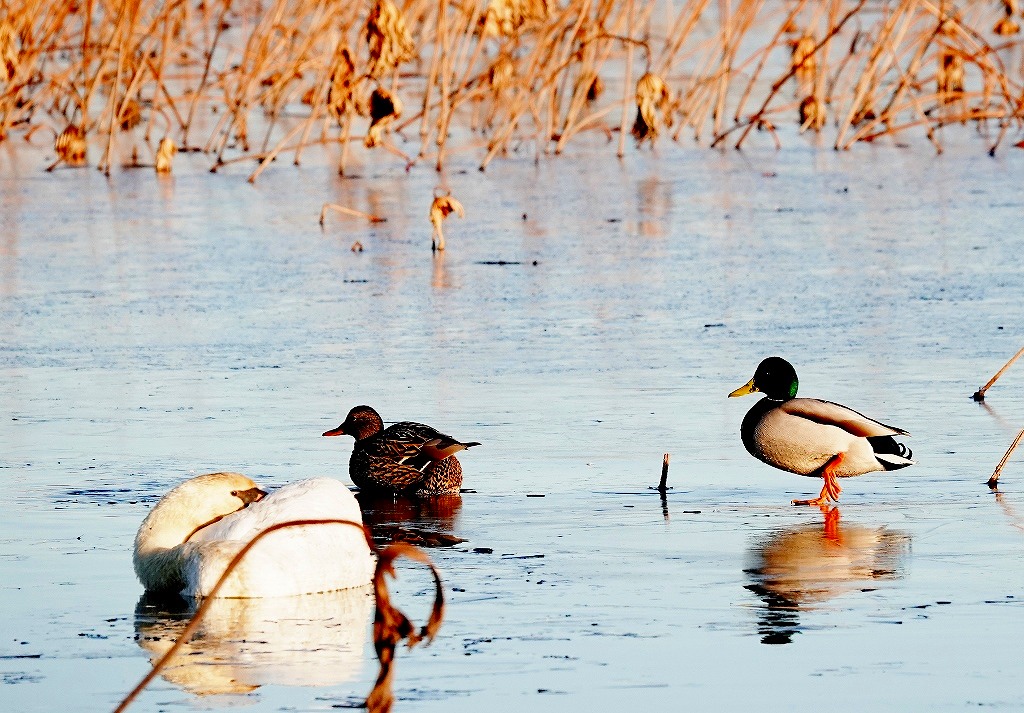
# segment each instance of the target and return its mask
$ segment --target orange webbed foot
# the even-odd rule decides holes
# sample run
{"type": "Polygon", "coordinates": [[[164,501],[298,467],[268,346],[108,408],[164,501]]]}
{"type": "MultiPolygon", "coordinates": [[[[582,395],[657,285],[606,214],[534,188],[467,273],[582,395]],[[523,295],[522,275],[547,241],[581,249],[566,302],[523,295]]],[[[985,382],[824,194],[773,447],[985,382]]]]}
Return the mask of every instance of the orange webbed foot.
{"type": "Polygon", "coordinates": [[[822,468],[822,476],[824,480],[824,485],[818,497],[813,499],[801,500],[793,500],[792,505],[815,505],[822,507],[829,505],[832,502],[838,502],[839,496],[842,490],[838,482],[836,472],[843,459],[843,454],[839,453],[829,460],[822,468]]]}

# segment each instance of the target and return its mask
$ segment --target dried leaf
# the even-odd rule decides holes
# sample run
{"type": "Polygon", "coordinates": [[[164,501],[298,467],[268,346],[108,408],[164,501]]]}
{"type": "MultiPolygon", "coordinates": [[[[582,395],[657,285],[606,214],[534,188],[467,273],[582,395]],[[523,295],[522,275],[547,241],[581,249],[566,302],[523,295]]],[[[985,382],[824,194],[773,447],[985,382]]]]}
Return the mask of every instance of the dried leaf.
{"type": "Polygon", "coordinates": [[[461,219],[465,214],[463,205],[456,199],[449,195],[435,196],[432,203],[429,216],[433,228],[432,241],[432,250],[441,251],[445,250],[445,243],[442,225],[444,220],[454,211],[461,219]]]}
{"type": "Polygon", "coordinates": [[[815,95],[809,95],[802,100],[800,107],[800,115],[801,131],[810,129],[818,131],[825,126],[827,116],[825,105],[821,98],[815,95]]]}
{"type": "Polygon", "coordinates": [[[142,116],[141,105],[133,99],[126,102],[119,113],[118,121],[121,129],[126,131],[131,129],[138,125],[142,120],[142,116]]]}
{"type": "Polygon", "coordinates": [[[413,58],[415,51],[415,46],[406,25],[404,17],[392,0],[377,0],[368,16],[365,33],[369,47],[369,60],[368,73],[371,78],[379,78],[394,69],[400,64],[413,58]]]}
{"type": "Polygon", "coordinates": [[[942,94],[964,92],[964,62],[963,57],[951,50],[947,49],[940,54],[938,69],[936,75],[937,91],[942,94]]]}
{"type": "Polygon", "coordinates": [[[512,58],[508,53],[500,53],[490,68],[488,74],[488,81],[491,88],[495,93],[500,93],[511,86],[513,82],[515,73],[515,65],[512,58]]]}
{"type": "Polygon", "coordinates": [[[155,169],[157,173],[170,173],[174,157],[177,152],[177,148],[173,140],[168,137],[164,137],[160,142],[156,156],[155,169]]]}
{"type": "Polygon", "coordinates": [[[85,164],[86,160],[87,145],[85,137],[85,132],[79,125],[68,125],[55,140],[55,149],[59,160],[70,166],[81,166],[85,164]]]}
{"type": "Polygon", "coordinates": [[[367,148],[373,148],[381,143],[383,131],[388,125],[401,116],[403,108],[402,103],[398,96],[393,94],[378,86],[370,96],[369,105],[371,122],[364,143],[367,148]]]}
{"type": "Polygon", "coordinates": [[[993,28],[994,33],[1001,36],[1007,36],[1019,33],[1021,27],[1009,16],[1000,19],[993,28]]]}
{"type": "Polygon", "coordinates": [[[20,49],[18,45],[17,34],[11,23],[7,20],[2,20],[0,24],[0,79],[9,83],[15,76],[20,60],[20,49]]]}
{"type": "Polygon", "coordinates": [[[327,108],[339,122],[355,108],[354,91],[357,78],[355,70],[355,65],[350,48],[339,43],[331,70],[327,101],[327,108]]]}
{"type": "Polygon", "coordinates": [[[792,43],[791,68],[795,69],[796,77],[801,84],[812,82],[816,72],[816,61],[813,53],[816,43],[812,35],[806,33],[792,43]]]}
{"type": "Polygon", "coordinates": [[[666,125],[671,126],[671,116],[669,112],[670,94],[666,84],[660,76],[649,72],[641,76],[637,83],[636,93],[637,115],[632,130],[632,134],[639,144],[648,139],[653,142],[659,132],[658,110],[663,113],[666,125]]]}
{"type": "Polygon", "coordinates": [[[483,20],[483,35],[489,37],[512,37],[518,35],[527,23],[534,21],[543,21],[551,14],[552,4],[551,0],[489,0],[483,20]]]}

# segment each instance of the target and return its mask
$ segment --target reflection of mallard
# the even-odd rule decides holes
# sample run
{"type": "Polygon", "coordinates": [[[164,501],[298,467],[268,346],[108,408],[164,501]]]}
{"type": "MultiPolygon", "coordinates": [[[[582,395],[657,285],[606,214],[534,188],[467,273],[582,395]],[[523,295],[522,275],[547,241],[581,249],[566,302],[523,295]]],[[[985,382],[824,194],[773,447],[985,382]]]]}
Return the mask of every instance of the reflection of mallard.
{"type": "Polygon", "coordinates": [[[458,514],[462,506],[461,495],[436,496],[427,498],[416,498],[395,494],[382,494],[373,490],[357,494],[364,521],[370,527],[375,541],[382,545],[397,541],[424,547],[442,547],[457,544],[466,540],[455,535],[458,514]]]}
{"type": "MultiPolygon", "coordinates": [[[[362,666],[370,616],[373,606],[372,587],[366,586],[322,594],[254,599],[213,599],[198,631],[160,673],[166,680],[195,695],[245,693],[266,684],[318,686],[332,685],[350,680],[358,674],[362,666]]],[[[137,605],[135,623],[138,642],[154,662],[169,649],[186,625],[196,604],[179,599],[163,600],[144,594],[137,605]]]]}
{"type": "Polygon", "coordinates": [[[824,504],[837,500],[841,491],[837,478],[856,476],[875,471],[900,469],[913,464],[910,450],[892,437],[910,435],[901,429],[883,424],[840,404],[816,399],[796,398],[798,383],[796,372],[790,363],[779,357],[769,357],[760,362],[751,381],[728,395],[735,397],[757,392],[766,394],[747,413],[741,425],[742,442],[750,454],[769,465],[801,475],[824,478],[824,486],[817,499],[793,500],[794,504],[824,504]]]}
{"type": "Polygon", "coordinates": [[[759,595],[764,603],[761,618],[760,632],[764,643],[788,643],[793,633],[799,630],[798,612],[852,591],[864,589],[879,580],[895,579],[902,576],[902,561],[909,548],[909,535],[882,527],[876,528],[839,523],[839,510],[834,508],[826,514],[824,526],[815,524],[781,530],[771,534],[751,549],[751,567],[746,570],[752,583],[745,587],[759,595]]]}

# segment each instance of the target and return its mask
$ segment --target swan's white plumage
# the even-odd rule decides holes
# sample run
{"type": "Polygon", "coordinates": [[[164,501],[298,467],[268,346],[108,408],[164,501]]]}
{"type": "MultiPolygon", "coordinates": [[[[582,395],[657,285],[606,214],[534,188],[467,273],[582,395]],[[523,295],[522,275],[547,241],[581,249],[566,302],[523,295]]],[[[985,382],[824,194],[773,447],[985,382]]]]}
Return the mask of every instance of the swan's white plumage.
{"type": "MultiPolygon", "coordinates": [[[[237,474],[224,473],[200,476],[171,491],[150,513],[136,537],[136,570],[147,589],[177,588],[186,597],[206,597],[235,554],[254,536],[271,525],[290,520],[313,519],[347,519],[361,524],[361,513],[353,494],[339,482],[325,477],[287,485],[243,509],[213,512],[203,509],[207,502],[223,500],[223,490],[245,489],[246,478],[237,474]],[[188,533],[222,514],[222,519],[208,525],[188,537],[188,533]]],[[[219,591],[217,596],[240,598],[273,597],[337,590],[366,584],[371,581],[375,564],[361,529],[341,524],[324,524],[281,529],[266,536],[251,549],[219,591]]]]}

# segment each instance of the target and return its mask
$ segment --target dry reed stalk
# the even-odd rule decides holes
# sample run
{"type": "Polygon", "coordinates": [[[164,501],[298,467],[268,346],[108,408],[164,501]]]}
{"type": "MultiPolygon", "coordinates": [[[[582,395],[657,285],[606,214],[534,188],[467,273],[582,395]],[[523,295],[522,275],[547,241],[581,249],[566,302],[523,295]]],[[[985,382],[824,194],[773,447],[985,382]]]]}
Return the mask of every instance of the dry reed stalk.
{"type": "Polygon", "coordinates": [[[182,131],[182,146],[186,149],[191,148],[187,137],[192,126],[199,101],[205,89],[210,73],[212,62],[216,53],[217,47],[224,32],[228,26],[225,20],[230,9],[232,0],[222,0],[223,3],[219,17],[216,22],[212,43],[206,53],[206,63],[198,86],[193,92],[187,116],[182,131]]]}
{"type": "Polygon", "coordinates": [[[836,149],[849,147],[842,142],[851,126],[874,120],[867,114],[875,113],[875,118],[888,115],[891,107],[899,98],[904,90],[910,86],[911,78],[917,75],[921,62],[928,47],[939,32],[937,25],[924,42],[920,43],[918,49],[907,70],[903,75],[887,107],[879,112],[872,112],[871,108],[874,103],[870,98],[873,87],[879,83],[881,77],[896,61],[890,47],[900,44],[915,21],[914,15],[908,11],[909,5],[899,5],[896,10],[887,16],[877,37],[873,43],[865,66],[860,75],[848,110],[840,126],[834,146],[836,149]]]}
{"type": "Polygon", "coordinates": [[[986,484],[993,489],[997,486],[998,479],[1004,466],[1012,453],[1016,448],[1024,436],[1024,428],[1018,434],[1005,453],[996,467],[986,484]]]}
{"type": "MultiPolygon", "coordinates": [[[[854,143],[865,139],[878,125],[892,123],[900,112],[900,104],[916,82],[916,78],[919,73],[928,50],[934,41],[939,36],[942,24],[933,27],[929,32],[920,34],[922,41],[914,40],[918,46],[906,70],[901,73],[900,80],[885,106],[872,117],[864,116],[863,121],[851,138],[844,143],[843,139],[850,124],[844,124],[836,140],[835,148],[846,150],[854,143]]],[[[915,19],[908,16],[907,23],[915,19]]]]}
{"type": "Polygon", "coordinates": [[[325,225],[325,221],[328,209],[344,214],[364,219],[372,223],[386,222],[386,218],[373,214],[360,211],[337,204],[325,203],[321,210],[319,222],[322,227],[325,225]]]}
{"type": "Polygon", "coordinates": [[[437,30],[440,43],[440,97],[436,127],[437,132],[435,142],[438,153],[437,157],[436,170],[440,171],[443,164],[443,151],[446,140],[444,133],[446,111],[449,111],[449,97],[451,88],[450,51],[450,39],[447,27],[448,20],[447,5],[447,0],[439,0],[438,9],[438,21],[437,30]]]}
{"type": "Polygon", "coordinates": [[[430,113],[429,111],[432,93],[438,80],[442,52],[439,39],[443,33],[444,11],[446,0],[438,0],[436,26],[433,51],[425,89],[423,94],[420,131],[421,145],[419,157],[423,158],[426,154],[429,135],[430,113]]]}
{"type": "Polygon", "coordinates": [[[984,401],[986,392],[1002,375],[1010,366],[1024,354],[1024,348],[1022,348],[1003,365],[989,381],[972,395],[973,400],[980,402],[984,401]]]}
{"type": "Polygon", "coordinates": [[[756,67],[750,78],[733,115],[733,122],[739,122],[745,106],[771,54],[773,49],[777,47],[782,36],[787,30],[795,25],[795,20],[806,5],[807,0],[799,0],[799,2],[790,9],[784,19],[779,25],[771,39],[760,52],[760,58],[756,67]]]}
{"type": "MultiPolygon", "coordinates": [[[[625,151],[626,132],[628,123],[630,104],[628,99],[632,81],[633,61],[633,48],[632,43],[627,43],[627,51],[624,78],[624,85],[622,103],[622,110],[619,130],[620,134],[617,155],[620,159],[624,157],[625,151]]],[[[635,26],[635,15],[634,0],[627,0],[627,35],[632,38],[635,26]]]]}
{"type": "Polygon", "coordinates": [[[553,60],[552,69],[544,80],[548,101],[548,110],[543,123],[537,122],[538,133],[536,141],[537,161],[539,161],[541,146],[546,151],[550,150],[549,142],[553,140],[559,111],[559,94],[558,87],[560,78],[568,82],[568,76],[565,71],[572,63],[571,57],[578,56],[580,50],[576,40],[585,36],[584,27],[590,19],[591,0],[582,0],[575,21],[568,30],[562,48],[555,48],[552,58],[553,60]]]}
{"type": "Polygon", "coordinates": [[[436,635],[443,621],[444,603],[442,582],[438,571],[428,556],[413,545],[396,543],[379,550],[373,541],[368,528],[361,523],[343,519],[308,519],[277,523],[259,532],[238,551],[171,647],[154,663],[152,668],[135,687],[120,701],[113,713],[123,713],[186,643],[192,638],[223,585],[243,558],[261,539],[277,530],[299,526],[340,525],[354,527],[361,530],[371,551],[378,557],[373,582],[376,603],[374,619],[374,642],[380,665],[379,677],[363,705],[372,713],[388,713],[392,703],[391,683],[393,676],[394,650],[404,639],[410,648],[420,641],[425,640],[430,643],[436,635]],[[435,584],[435,595],[431,613],[425,625],[418,630],[408,618],[391,603],[386,577],[396,578],[394,563],[399,557],[406,557],[425,564],[430,568],[435,584]]]}
{"type": "Polygon", "coordinates": [[[661,76],[669,76],[672,71],[677,55],[690,37],[710,2],[710,0],[697,0],[685,4],[685,14],[680,14],[666,35],[666,45],[664,53],[653,71],[661,76]]]}

